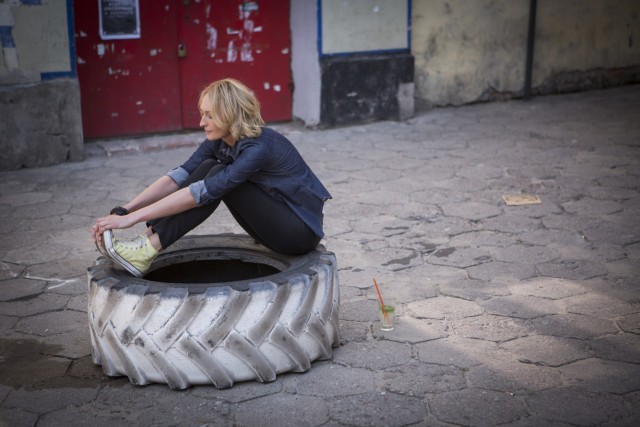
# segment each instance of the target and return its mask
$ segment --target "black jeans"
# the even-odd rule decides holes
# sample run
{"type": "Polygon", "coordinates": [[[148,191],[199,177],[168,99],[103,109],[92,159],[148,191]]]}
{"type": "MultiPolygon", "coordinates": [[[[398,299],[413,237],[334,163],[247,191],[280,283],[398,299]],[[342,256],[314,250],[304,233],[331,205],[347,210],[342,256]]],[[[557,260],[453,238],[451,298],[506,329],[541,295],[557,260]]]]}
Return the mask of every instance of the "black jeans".
{"type": "MultiPolygon", "coordinates": [[[[171,216],[150,221],[147,223],[158,235],[163,248],[166,248],[207,219],[217,208],[222,200],[234,218],[243,229],[258,242],[277,252],[292,255],[304,254],[316,248],[320,239],[285,203],[274,198],[251,182],[245,182],[228,193],[220,200],[171,216]]],[[[219,172],[226,167],[213,160],[206,160],[187,178],[182,188],[219,172]]]]}

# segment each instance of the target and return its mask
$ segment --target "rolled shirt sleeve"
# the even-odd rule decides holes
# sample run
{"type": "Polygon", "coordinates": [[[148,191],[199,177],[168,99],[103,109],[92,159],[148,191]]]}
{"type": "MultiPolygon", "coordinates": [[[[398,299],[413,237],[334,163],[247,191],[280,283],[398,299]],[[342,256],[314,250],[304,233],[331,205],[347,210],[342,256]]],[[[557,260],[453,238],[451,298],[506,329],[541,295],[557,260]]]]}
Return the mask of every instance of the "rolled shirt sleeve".
{"type": "Polygon", "coordinates": [[[166,173],[166,176],[169,176],[177,185],[181,187],[187,179],[189,177],[189,173],[182,167],[177,167],[173,169],[172,169],[166,173]]]}
{"type": "Polygon", "coordinates": [[[204,181],[201,180],[189,185],[189,189],[193,198],[198,206],[200,206],[209,202],[212,201],[208,196],[207,190],[205,186],[204,181]]]}

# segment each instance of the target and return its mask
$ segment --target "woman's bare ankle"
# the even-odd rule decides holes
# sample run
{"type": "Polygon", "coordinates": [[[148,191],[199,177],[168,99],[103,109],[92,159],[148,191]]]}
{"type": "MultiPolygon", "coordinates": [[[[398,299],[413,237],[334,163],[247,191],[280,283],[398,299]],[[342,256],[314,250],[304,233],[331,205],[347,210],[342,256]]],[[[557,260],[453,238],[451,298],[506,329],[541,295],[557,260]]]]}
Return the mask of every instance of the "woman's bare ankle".
{"type": "Polygon", "coordinates": [[[152,246],[159,252],[163,250],[161,242],[158,234],[157,233],[153,233],[148,237],[152,246]]]}

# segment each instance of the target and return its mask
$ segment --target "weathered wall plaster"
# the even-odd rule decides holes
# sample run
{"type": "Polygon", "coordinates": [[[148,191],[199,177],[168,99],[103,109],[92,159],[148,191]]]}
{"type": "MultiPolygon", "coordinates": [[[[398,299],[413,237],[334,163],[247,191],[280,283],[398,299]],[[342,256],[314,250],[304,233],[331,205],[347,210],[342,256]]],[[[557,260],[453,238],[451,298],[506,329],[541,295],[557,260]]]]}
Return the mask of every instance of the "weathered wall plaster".
{"type": "Polygon", "coordinates": [[[84,157],[82,127],[80,113],[80,93],[77,79],[55,79],[38,83],[13,86],[0,86],[0,159],[0,170],[11,170],[26,167],[35,167],[52,165],[68,161],[79,161],[84,157]]]}
{"type": "MultiPolygon", "coordinates": [[[[416,73],[416,96],[422,106],[458,105],[491,98],[501,93],[508,97],[521,95],[524,86],[525,58],[529,10],[529,0],[413,0],[412,5],[412,51],[415,57],[416,73]]],[[[635,0],[561,0],[547,1],[541,0],[538,4],[532,87],[544,85],[566,73],[582,72],[595,69],[613,69],[630,67],[630,73],[640,65],[640,3],[635,0]]]]}

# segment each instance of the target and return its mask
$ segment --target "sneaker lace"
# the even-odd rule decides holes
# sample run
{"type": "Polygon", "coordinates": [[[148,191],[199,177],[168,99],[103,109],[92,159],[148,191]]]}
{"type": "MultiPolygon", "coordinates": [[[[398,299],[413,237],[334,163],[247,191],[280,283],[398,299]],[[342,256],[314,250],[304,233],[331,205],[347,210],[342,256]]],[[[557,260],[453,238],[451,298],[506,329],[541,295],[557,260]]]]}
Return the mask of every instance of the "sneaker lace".
{"type": "Polygon", "coordinates": [[[119,246],[132,250],[140,249],[141,248],[145,246],[146,242],[146,237],[142,236],[138,236],[136,237],[131,239],[116,241],[115,243],[119,246]]]}

